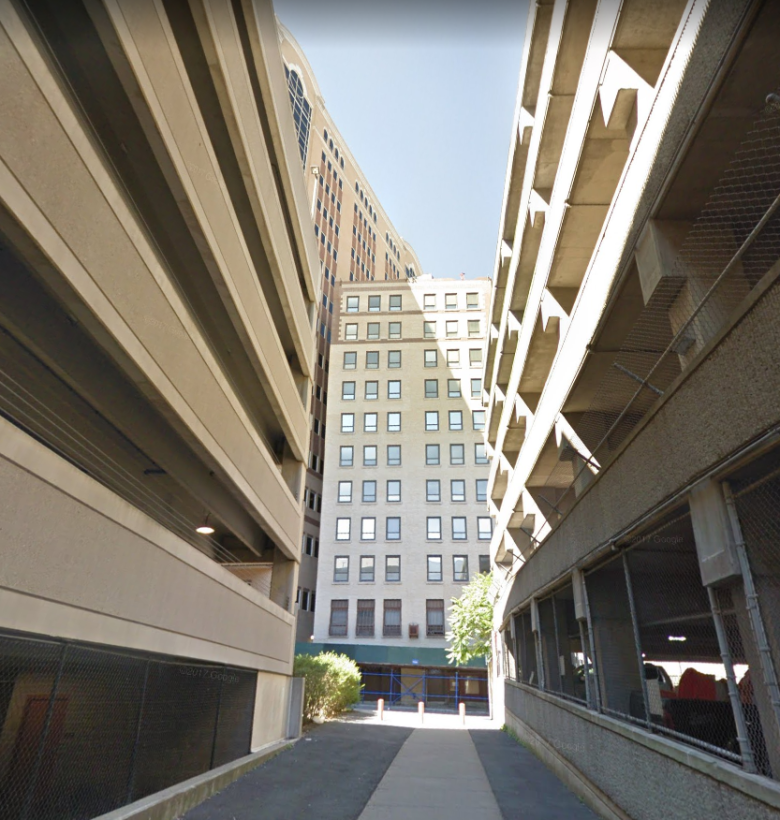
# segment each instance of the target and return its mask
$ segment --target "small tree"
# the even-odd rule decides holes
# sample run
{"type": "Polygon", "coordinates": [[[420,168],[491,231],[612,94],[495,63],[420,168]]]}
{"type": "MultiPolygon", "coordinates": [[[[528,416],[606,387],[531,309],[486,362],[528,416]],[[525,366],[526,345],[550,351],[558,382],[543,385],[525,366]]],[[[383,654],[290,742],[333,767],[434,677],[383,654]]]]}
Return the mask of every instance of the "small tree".
{"type": "Polygon", "coordinates": [[[463,590],[459,597],[453,598],[449,618],[450,632],[446,635],[450,645],[447,651],[449,663],[464,665],[474,658],[483,657],[487,666],[489,694],[489,707],[492,715],[492,673],[491,642],[494,606],[496,595],[493,585],[493,572],[478,574],[463,590]]]}
{"type": "Polygon", "coordinates": [[[477,657],[483,657],[488,661],[491,653],[491,640],[495,594],[492,589],[493,579],[492,572],[476,575],[463,590],[460,596],[452,599],[452,605],[449,617],[450,632],[446,635],[451,647],[447,651],[449,663],[462,665],[477,657]]]}

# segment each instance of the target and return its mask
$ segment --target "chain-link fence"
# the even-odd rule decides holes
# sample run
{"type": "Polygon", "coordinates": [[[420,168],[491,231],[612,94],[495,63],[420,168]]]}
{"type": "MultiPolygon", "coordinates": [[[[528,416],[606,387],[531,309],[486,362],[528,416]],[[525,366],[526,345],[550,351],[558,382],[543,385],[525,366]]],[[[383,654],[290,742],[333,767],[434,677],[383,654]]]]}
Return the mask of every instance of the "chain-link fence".
{"type": "Polygon", "coordinates": [[[0,816],[5,820],[87,820],[249,753],[256,688],[256,672],[122,652],[76,644],[31,639],[5,634],[0,635],[0,816]]]}
{"type": "Polygon", "coordinates": [[[693,222],[654,223],[648,242],[655,248],[651,256],[671,252],[675,258],[662,260],[659,271],[633,273],[641,283],[643,304],[616,354],[597,351],[601,368],[590,375],[597,385],[586,411],[569,417],[579,442],[560,447],[561,455],[546,477],[536,476],[537,488],[529,487],[540,515],[536,530],[544,537],[561,521],[600,464],[602,468],[678,377],[727,324],[730,316],[755,286],[780,261],[780,108],[771,105],[759,114],[697,219],[693,222]]]}

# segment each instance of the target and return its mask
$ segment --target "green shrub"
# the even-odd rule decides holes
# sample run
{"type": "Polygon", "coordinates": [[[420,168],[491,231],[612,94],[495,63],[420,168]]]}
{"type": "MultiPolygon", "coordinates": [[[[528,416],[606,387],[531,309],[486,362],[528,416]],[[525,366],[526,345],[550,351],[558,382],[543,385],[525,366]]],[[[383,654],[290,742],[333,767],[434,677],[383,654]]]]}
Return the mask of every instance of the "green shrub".
{"type": "Polygon", "coordinates": [[[301,654],[295,657],[293,674],[297,677],[305,677],[304,719],[311,720],[314,716],[333,717],[359,701],[362,687],[360,670],[354,661],[345,655],[332,652],[323,652],[316,656],[301,654]]]}

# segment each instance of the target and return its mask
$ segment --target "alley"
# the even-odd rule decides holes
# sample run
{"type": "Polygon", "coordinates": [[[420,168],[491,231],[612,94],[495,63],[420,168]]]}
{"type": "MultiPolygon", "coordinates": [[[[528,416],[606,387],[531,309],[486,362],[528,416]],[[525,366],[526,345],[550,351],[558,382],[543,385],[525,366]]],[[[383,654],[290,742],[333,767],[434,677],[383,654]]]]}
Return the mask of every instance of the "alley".
{"type": "Polygon", "coordinates": [[[387,715],[384,724],[367,715],[314,728],[296,744],[185,815],[185,820],[294,820],[310,816],[323,820],[453,820],[464,818],[484,820],[591,820],[596,817],[529,751],[487,720],[471,719],[464,729],[455,716],[426,715],[426,724],[421,728],[414,714],[387,715]]]}

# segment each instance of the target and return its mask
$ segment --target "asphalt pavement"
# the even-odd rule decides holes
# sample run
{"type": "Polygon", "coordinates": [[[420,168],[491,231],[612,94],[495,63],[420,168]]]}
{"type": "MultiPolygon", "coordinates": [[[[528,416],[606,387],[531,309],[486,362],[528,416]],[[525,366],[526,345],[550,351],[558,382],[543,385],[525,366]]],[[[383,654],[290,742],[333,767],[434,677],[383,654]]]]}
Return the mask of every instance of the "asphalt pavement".
{"type": "Polygon", "coordinates": [[[596,820],[596,816],[530,752],[486,719],[470,718],[464,728],[456,716],[427,715],[421,727],[416,715],[387,713],[381,723],[374,715],[357,713],[350,718],[311,728],[296,744],[244,776],[185,815],[183,820],[348,820],[580,820],[596,820]]]}

